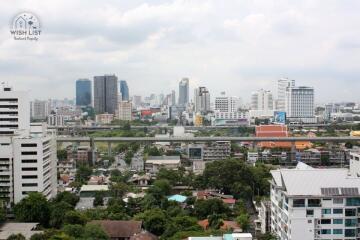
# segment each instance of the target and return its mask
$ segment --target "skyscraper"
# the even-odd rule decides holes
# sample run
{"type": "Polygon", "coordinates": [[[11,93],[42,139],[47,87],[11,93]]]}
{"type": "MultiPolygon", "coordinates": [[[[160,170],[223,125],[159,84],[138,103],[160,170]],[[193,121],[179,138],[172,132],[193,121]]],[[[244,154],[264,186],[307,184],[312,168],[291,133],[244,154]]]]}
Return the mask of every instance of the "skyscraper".
{"type": "Polygon", "coordinates": [[[294,87],[295,85],[295,80],[290,80],[287,78],[282,78],[278,80],[278,89],[277,96],[278,94],[276,109],[281,111],[285,111],[285,107],[286,89],[289,87],[294,87]]]}
{"type": "Polygon", "coordinates": [[[266,90],[261,89],[252,93],[251,102],[251,109],[254,110],[273,110],[273,97],[271,92],[266,90]]]}
{"type": "Polygon", "coordinates": [[[121,97],[122,101],[129,101],[129,89],[126,81],[125,80],[121,80],[120,83],[120,89],[121,97]]]}
{"type": "Polygon", "coordinates": [[[118,95],[118,80],[117,76],[113,75],[106,75],[102,76],[95,76],[94,79],[94,106],[96,114],[108,113],[113,114],[114,114],[116,109],[117,109],[118,95]]]}
{"type": "Polygon", "coordinates": [[[208,113],[206,112],[210,111],[210,94],[206,87],[199,87],[194,90],[194,98],[195,112],[208,113]]]}
{"type": "Polygon", "coordinates": [[[91,104],[92,99],[91,86],[91,81],[88,79],[78,79],[76,82],[76,105],[79,106],[90,106],[91,104]]]}
{"type": "Polygon", "coordinates": [[[189,79],[187,78],[183,78],[179,83],[179,96],[178,105],[183,106],[187,105],[189,102],[189,79]]]}
{"type": "Polygon", "coordinates": [[[34,120],[45,120],[47,117],[51,112],[51,101],[49,100],[35,100],[30,103],[30,107],[31,119],[34,120]]]}
{"type": "Polygon", "coordinates": [[[171,95],[171,104],[169,105],[176,105],[176,95],[175,90],[172,90],[171,95]]]}
{"type": "Polygon", "coordinates": [[[308,123],[312,123],[316,122],[316,118],[314,116],[314,89],[311,87],[298,86],[300,87],[288,87],[286,91],[286,96],[285,107],[287,118],[291,121],[301,122],[308,123]]]}

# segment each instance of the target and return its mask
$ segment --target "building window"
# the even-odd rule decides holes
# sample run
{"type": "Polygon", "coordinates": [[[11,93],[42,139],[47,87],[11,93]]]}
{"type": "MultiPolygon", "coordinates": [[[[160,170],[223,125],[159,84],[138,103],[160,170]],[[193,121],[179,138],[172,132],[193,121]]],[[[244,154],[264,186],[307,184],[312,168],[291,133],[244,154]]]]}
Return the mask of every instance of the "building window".
{"type": "Polygon", "coordinates": [[[322,229],[321,232],[321,234],[331,234],[331,229],[322,229]]]}
{"type": "Polygon", "coordinates": [[[331,219],[321,219],[321,224],[331,224],[331,219]]]}
{"type": "Polygon", "coordinates": [[[20,161],[23,163],[37,163],[37,159],[24,159],[20,161]]]}
{"type": "Polygon", "coordinates": [[[322,209],[322,214],[331,214],[331,209],[322,209]]]}
{"type": "Polygon", "coordinates": [[[27,144],[21,144],[21,147],[37,147],[37,144],[35,143],[31,143],[27,144]]]}
{"type": "Polygon", "coordinates": [[[343,198],[334,198],[333,201],[334,204],[343,204],[343,198]]]}
{"type": "Polygon", "coordinates": [[[321,200],[319,199],[308,199],[308,207],[320,207],[321,205],[321,200]]]}
{"type": "Polygon", "coordinates": [[[357,226],[357,219],[345,219],[345,226],[348,227],[352,227],[357,226]]]}
{"type": "Polygon", "coordinates": [[[22,183],[22,187],[36,187],[39,185],[36,183],[22,183]]]}
{"type": "Polygon", "coordinates": [[[39,177],[36,175],[24,175],[23,174],[22,179],[36,179],[39,177]]]}
{"type": "Polygon", "coordinates": [[[346,201],[346,206],[360,206],[360,198],[347,198],[346,201]]]}
{"type": "Polygon", "coordinates": [[[333,224],[343,224],[343,219],[333,219],[333,224]]]}
{"type": "Polygon", "coordinates": [[[36,151],[33,151],[29,152],[21,152],[21,155],[37,155],[37,152],[36,151]]]}
{"type": "Polygon", "coordinates": [[[345,216],[356,216],[356,209],[345,209],[345,216]]]}
{"type": "Polygon", "coordinates": [[[293,202],[293,207],[305,207],[305,199],[294,199],[293,202]]]}
{"type": "Polygon", "coordinates": [[[343,234],[343,229],[333,229],[333,234],[339,235],[337,234],[343,234]]]}
{"type": "Polygon", "coordinates": [[[345,229],[345,237],[355,237],[356,233],[356,229],[345,229]]]}
{"type": "Polygon", "coordinates": [[[37,167],[29,167],[27,168],[22,168],[22,171],[37,171],[37,167]]]}
{"type": "Polygon", "coordinates": [[[333,209],[333,214],[343,214],[343,209],[340,209],[337,208],[333,209]]]}
{"type": "Polygon", "coordinates": [[[314,214],[314,210],[310,209],[306,210],[306,215],[307,217],[315,215],[314,214]]]}

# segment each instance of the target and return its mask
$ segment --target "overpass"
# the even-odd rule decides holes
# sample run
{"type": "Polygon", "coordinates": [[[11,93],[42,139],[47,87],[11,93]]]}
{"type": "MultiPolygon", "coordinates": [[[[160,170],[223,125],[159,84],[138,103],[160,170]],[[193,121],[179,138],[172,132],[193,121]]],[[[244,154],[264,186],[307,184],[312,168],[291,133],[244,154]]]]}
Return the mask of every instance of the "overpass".
{"type": "MultiPolygon", "coordinates": [[[[107,131],[120,129],[124,126],[118,125],[105,125],[103,126],[48,126],[49,129],[55,129],[59,132],[68,132],[72,131],[79,132],[87,132],[102,131],[100,130],[107,131]]],[[[228,125],[223,126],[182,126],[187,130],[205,130],[228,129],[236,129],[240,127],[247,128],[255,128],[255,125],[246,125],[240,126],[228,125]]],[[[287,128],[323,128],[328,126],[332,126],[332,124],[289,124],[287,128]]],[[[170,126],[166,125],[163,126],[159,125],[152,125],[148,126],[144,125],[142,126],[131,126],[131,129],[144,129],[146,128],[151,130],[154,129],[164,128],[169,129],[173,129],[174,126],[170,126]]],[[[345,123],[343,124],[336,124],[339,125],[350,125],[353,123],[345,123]]]]}
{"type": "Polygon", "coordinates": [[[320,142],[337,142],[360,141],[360,137],[354,137],[350,136],[346,137],[226,137],[228,136],[220,137],[92,137],[64,137],[58,136],[56,140],[58,143],[67,142],[105,142],[111,143],[118,142],[141,142],[145,143],[160,142],[206,142],[223,141],[246,142],[262,142],[266,141],[277,142],[295,142],[299,141],[320,142]]]}

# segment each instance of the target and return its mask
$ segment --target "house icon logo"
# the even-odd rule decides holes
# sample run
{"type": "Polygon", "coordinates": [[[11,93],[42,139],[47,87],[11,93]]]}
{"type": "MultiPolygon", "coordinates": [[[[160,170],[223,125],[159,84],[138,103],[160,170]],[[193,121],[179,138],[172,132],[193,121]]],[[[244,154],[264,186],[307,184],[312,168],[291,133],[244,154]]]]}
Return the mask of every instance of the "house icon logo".
{"type": "Polygon", "coordinates": [[[32,13],[27,12],[23,12],[18,14],[13,18],[12,25],[10,31],[11,35],[14,37],[14,40],[25,40],[36,41],[38,40],[41,33],[40,23],[37,17],[32,13]]]}

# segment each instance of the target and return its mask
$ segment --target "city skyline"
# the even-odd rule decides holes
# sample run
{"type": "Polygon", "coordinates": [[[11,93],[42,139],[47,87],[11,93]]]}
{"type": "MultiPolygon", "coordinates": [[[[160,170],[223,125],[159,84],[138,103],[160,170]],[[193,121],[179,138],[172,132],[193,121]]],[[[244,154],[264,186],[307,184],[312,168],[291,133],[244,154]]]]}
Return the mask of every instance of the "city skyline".
{"type": "Polygon", "coordinates": [[[250,92],[263,88],[276,93],[276,80],[284,76],[294,79],[302,85],[315,87],[316,91],[316,102],[359,101],[356,91],[360,86],[358,79],[360,74],[357,69],[359,29],[360,18],[357,13],[360,8],[360,3],[356,1],[349,1],[345,5],[340,1],[291,3],[287,1],[251,1],[229,2],[225,5],[214,1],[193,2],[181,1],[135,1],[119,4],[115,1],[87,4],[88,8],[78,11],[84,1],[45,2],[35,1],[18,1],[18,4],[2,3],[0,34],[0,78],[10,84],[20,86],[20,90],[31,89],[30,95],[32,99],[63,98],[75,98],[74,82],[80,78],[90,78],[108,73],[115,74],[121,79],[126,79],[131,90],[131,95],[147,95],[152,92],[161,93],[168,93],[177,88],[178,80],[185,76],[190,78],[190,93],[195,87],[206,86],[214,96],[225,90],[228,94],[250,100],[250,92]],[[16,13],[25,9],[35,14],[39,19],[43,31],[40,39],[36,42],[14,41],[9,32],[9,23],[16,13]],[[336,16],[343,21],[336,21],[330,16],[336,16]]]}

